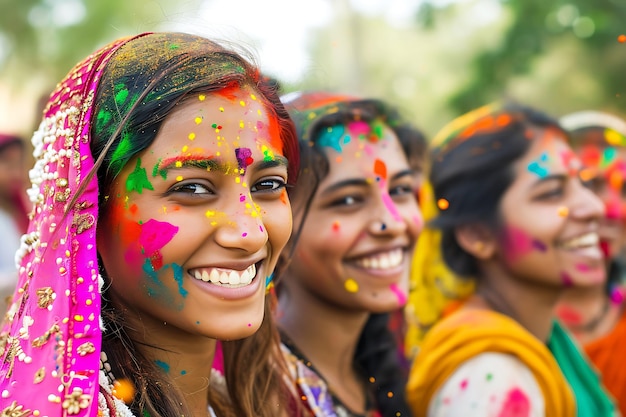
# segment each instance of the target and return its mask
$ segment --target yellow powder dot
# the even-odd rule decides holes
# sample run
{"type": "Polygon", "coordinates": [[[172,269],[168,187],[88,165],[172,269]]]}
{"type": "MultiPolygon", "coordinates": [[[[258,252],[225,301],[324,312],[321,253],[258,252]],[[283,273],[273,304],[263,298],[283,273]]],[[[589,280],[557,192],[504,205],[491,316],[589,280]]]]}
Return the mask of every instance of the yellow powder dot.
{"type": "Polygon", "coordinates": [[[84,319],[85,318],[81,315],[75,315],[74,318],[75,321],[82,322],[84,319]]]}
{"type": "Polygon", "coordinates": [[[181,168],[182,166],[182,161],[177,161],[176,160],[175,165],[177,168],[181,168]]]}
{"type": "Polygon", "coordinates": [[[440,210],[446,210],[449,206],[449,202],[445,199],[442,198],[437,201],[437,205],[440,210]]]}
{"type": "Polygon", "coordinates": [[[187,152],[188,150],[189,149],[187,145],[185,145],[184,147],[183,145],[182,152],[187,152]]]}
{"type": "Polygon", "coordinates": [[[217,222],[215,221],[213,221],[211,222],[210,223],[211,226],[216,226],[217,224],[217,222]]]}
{"type": "Polygon", "coordinates": [[[192,133],[189,134],[188,137],[190,140],[194,140],[196,138],[196,134],[192,132],[192,133]]]}
{"type": "Polygon", "coordinates": [[[558,209],[558,215],[562,217],[567,217],[569,213],[569,211],[568,207],[564,206],[563,206],[558,209]]]}
{"type": "Polygon", "coordinates": [[[196,117],[194,120],[196,124],[200,124],[202,122],[202,118],[200,117],[196,117]]]}
{"type": "Polygon", "coordinates": [[[257,114],[260,116],[262,116],[262,112],[259,108],[257,111],[257,114]]]}
{"type": "Polygon", "coordinates": [[[252,100],[256,100],[256,96],[253,94],[250,95],[250,96],[252,100]]]}
{"type": "Polygon", "coordinates": [[[350,278],[344,282],[344,286],[347,292],[354,293],[358,292],[359,288],[359,286],[357,282],[354,279],[350,278]]]}
{"type": "Polygon", "coordinates": [[[180,176],[180,175],[176,177],[177,182],[178,181],[182,181],[183,180],[183,176],[180,176]]]}
{"type": "Polygon", "coordinates": [[[245,107],[246,103],[242,100],[240,100],[239,104],[243,107],[245,107]]]}
{"type": "Polygon", "coordinates": [[[80,276],[77,280],[77,281],[78,284],[82,284],[84,281],[85,280],[81,277],[80,276]]]}
{"type": "Polygon", "coordinates": [[[211,217],[215,215],[215,211],[209,210],[204,214],[208,217],[211,217]]]}
{"type": "Polygon", "coordinates": [[[224,108],[220,106],[219,109],[220,112],[224,112],[224,108]]]}
{"type": "Polygon", "coordinates": [[[244,128],[245,126],[244,122],[242,121],[240,121],[239,126],[240,128],[244,128]]]}
{"type": "Polygon", "coordinates": [[[244,182],[241,184],[245,187],[247,187],[248,186],[246,182],[244,182]]]}
{"type": "Polygon", "coordinates": [[[613,146],[624,146],[624,136],[623,136],[618,132],[612,129],[608,128],[607,128],[604,133],[605,138],[607,142],[608,143],[613,146]]]}
{"type": "Polygon", "coordinates": [[[91,299],[87,299],[86,301],[86,305],[90,305],[92,304],[92,300],[91,299]]]}
{"type": "Polygon", "coordinates": [[[206,99],[206,95],[202,94],[201,93],[198,97],[200,101],[204,101],[206,99]]]}
{"type": "Polygon", "coordinates": [[[236,177],[235,180],[235,181],[238,185],[241,181],[240,177],[236,177]]]}

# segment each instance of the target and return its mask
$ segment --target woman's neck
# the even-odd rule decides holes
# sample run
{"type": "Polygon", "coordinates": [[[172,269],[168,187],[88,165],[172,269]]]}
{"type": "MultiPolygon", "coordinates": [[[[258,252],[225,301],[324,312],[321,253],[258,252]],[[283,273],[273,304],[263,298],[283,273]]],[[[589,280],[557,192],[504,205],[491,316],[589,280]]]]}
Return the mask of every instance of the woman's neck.
{"type": "Polygon", "coordinates": [[[279,326],[326,381],[332,391],[351,409],[358,412],[365,402],[365,394],[361,377],[354,368],[355,351],[362,331],[370,313],[340,308],[296,285],[289,285],[286,293],[279,297],[278,320],[279,326]]]}
{"type": "Polygon", "coordinates": [[[136,347],[145,357],[156,365],[165,376],[178,390],[186,401],[186,406],[193,416],[205,416],[208,409],[208,395],[211,373],[216,346],[216,340],[184,332],[174,326],[159,321],[148,319],[126,309],[124,318],[129,329],[137,329],[133,333],[133,337],[136,347]]]}
{"type": "Polygon", "coordinates": [[[546,284],[511,276],[500,268],[484,268],[478,281],[475,297],[470,300],[468,305],[490,309],[510,317],[520,324],[541,341],[547,342],[551,333],[554,317],[554,309],[563,290],[557,287],[552,287],[546,284]]]}

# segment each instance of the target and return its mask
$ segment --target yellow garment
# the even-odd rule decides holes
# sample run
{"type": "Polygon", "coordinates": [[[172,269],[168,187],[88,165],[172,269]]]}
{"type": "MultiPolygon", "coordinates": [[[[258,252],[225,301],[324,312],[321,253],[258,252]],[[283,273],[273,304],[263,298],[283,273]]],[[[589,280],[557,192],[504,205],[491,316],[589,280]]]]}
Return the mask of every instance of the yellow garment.
{"type": "Polygon", "coordinates": [[[570,388],[552,354],[546,346],[515,321],[504,315],[489,310],[464,308],[449,316],[433,327],[425,339],[411,369],[407,386],[407,399],[415,417],[423,417],[427,415],[430,400],[451,375],[465,362],[477,355],[487,352],[503,353],[513,355],[523,362],[533,374],[544,395],[546,416],[576,417],[576,403],[570,388]]]}
{"type": "MultiPolygon", "coordinates": [[[[405,317],[407,324],[405,339],[405,351],[408,359],[412,360],[417,354],[421,343],[426,333],[442,316],[446,309],[453,301],[463,299],[472,294],[474,287],[473,280],[459,278],[446,265],[443,259],[440,246],[441,238],[441,231],[425,226],[420,235],[412,262],[408,300],[405,309],[405,317]]],[[[437,216],[437,206],[435,202],[432,186],[426,181],[421,188],[419,194],[420,205],[425,223],[437,216]]]]}

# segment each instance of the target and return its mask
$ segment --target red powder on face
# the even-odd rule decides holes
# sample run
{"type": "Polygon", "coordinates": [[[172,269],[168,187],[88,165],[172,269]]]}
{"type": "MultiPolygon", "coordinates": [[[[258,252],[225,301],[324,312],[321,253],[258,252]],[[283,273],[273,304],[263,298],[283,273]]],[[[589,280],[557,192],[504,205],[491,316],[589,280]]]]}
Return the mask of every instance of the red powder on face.
{"type": "Polygon", "coordinates": [[[284,156],[284,148],[282,140],[280,126],[276,117],[269,115],[268,136],[269,134],[268,140],[273,150],[277,151],[284,156]]]}
{"type": "Polygon", "coordinates": [[[129,208],[130,211],[132,215],[136,214],[137,210],[138,209],[136,204],[132,204],[129,208]]]}
{"type": "Polygon", "coordinates": [[[528,417],[530,414],[530,401],[524,392],[518,388],[514,388],[509,391],[498,416],[499,417],[528,417]]]}
{"type": "Polygon", "coordinates": [[[374,173],[379,177],[384,180],[388,179],[387,178],[387,172],[385,163],[381,160],[380,159],[376,159],[374,163],[374,173]]]}
{"type": "Polygon", "coordinates": [[[216,92],[216,94],[225,98],[232,101],[236,99],[237,97],[237,93],[242,90],[241,89],[239,85],[237,83],[233,82],[224,88],[219,91],[216,92]]]}

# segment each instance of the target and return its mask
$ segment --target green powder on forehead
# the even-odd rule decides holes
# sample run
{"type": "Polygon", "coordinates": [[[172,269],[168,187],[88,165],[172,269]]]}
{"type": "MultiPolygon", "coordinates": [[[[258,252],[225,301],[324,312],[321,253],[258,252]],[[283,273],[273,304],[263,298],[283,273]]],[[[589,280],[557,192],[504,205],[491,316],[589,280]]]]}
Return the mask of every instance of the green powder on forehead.
{"type": "Polygon", "coordinates": [[[376,137],[380,139],[381,138],[383,137],[383,124],[381,123],[375,123],[372,127],[374,133],[376,137]]]}

